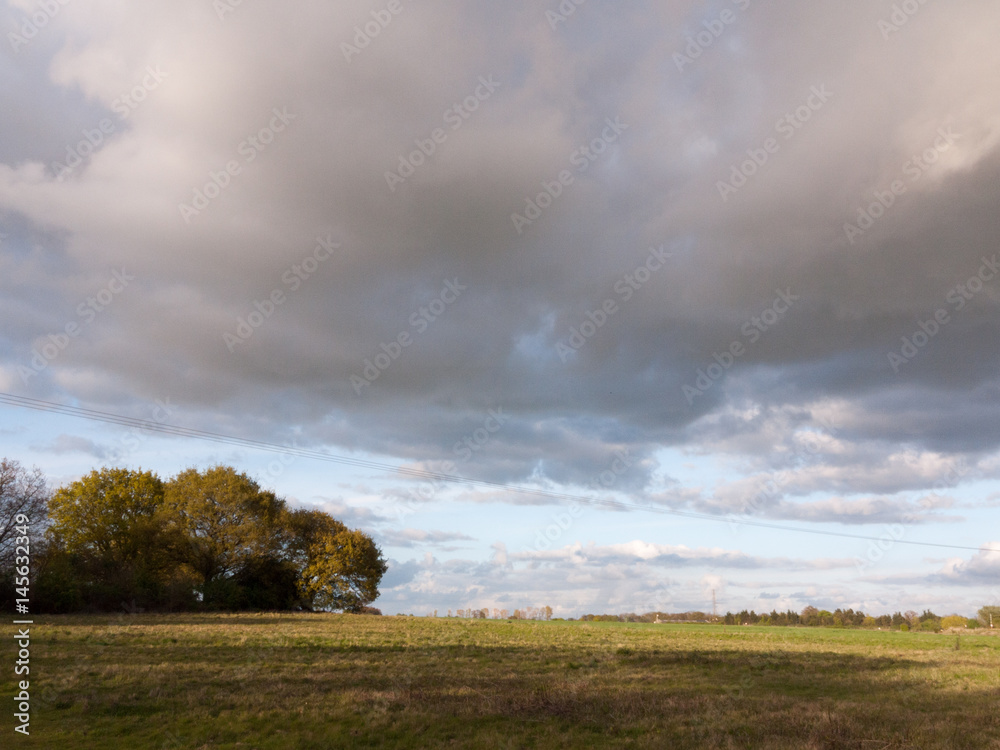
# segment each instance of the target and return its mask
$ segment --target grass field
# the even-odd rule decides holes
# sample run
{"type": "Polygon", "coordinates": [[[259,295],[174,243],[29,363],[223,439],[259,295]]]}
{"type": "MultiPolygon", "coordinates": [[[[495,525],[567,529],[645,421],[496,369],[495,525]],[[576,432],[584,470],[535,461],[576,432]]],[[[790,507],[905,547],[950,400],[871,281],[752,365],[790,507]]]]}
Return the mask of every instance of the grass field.
{"type": "MultiPolygon", "coordinates": [[[[79,749],[255,748],[263,750],[387,747],[561,748],[622,747],[653,748],[949,748],[1000,748],[1000,637],[817,629],[562,622],[522,622],[298,614],[196,615],[40,616],[32,630],[32,736],[14,734],[9,697],[0,747],[79,749]]],[[[13,648],[4,648],[2,694],[13,695],[13,648]]]]}

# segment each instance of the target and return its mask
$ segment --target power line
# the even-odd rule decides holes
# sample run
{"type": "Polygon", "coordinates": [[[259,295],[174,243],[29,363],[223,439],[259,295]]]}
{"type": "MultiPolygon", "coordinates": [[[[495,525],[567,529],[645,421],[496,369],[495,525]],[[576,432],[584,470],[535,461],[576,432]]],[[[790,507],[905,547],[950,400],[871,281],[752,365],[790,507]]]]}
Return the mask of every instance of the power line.
{"type": "MultiPolygon", "coordinates": [[[[178,426],[156,421],[144,420],[0,392],[0,402],[8,405],[53,413],[171,435],[215,442],[309,459],[398,473],[408,477],[458,484],[468,484],[517,493],[603,506],[619,510],[638,510],[718,523],[723,522],[768,529],[880,542],[885,540],[878,537],[819,529],[808,529],[745,519],[738,519],[667,508],[578,495],[459,476],[322,452],[178,426]]],[[[939,543],[897,539],[893,543],[979,552],[981,548],[939,543]]]]}

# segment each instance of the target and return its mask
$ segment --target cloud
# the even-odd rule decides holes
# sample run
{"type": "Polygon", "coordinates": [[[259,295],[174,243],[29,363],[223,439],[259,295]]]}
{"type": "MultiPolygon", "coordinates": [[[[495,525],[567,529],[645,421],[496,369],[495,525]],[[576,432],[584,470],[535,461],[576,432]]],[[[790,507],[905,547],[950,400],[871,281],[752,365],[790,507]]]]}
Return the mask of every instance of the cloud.
{"type": "Polygon", "coordinates": [[[32,446],[32,450],[51,453],[58,455],[76,452],[84,453],[101,460],[106,459],[109,455],[107,449],[88,439],[79,436],[60,434],[49,445],[38,445],[32,446]]]}
{"type": "MultiPolygon", "coordinates": [[[[410,8],[350,63],[340,48],[366,16],[362,6],[309,3],[296,13],[241,7],[223,21],[196,2],[114,10],[115,28],[93,25],[111,6],[95,0],[61,10],[59,29],[87,36],[87,45],[61,47],[31,91],[81,91],[86,98],[65,103],[82,125],[45,150],[31,118],[13,123],[11,153],[0,170],[0,201],[10,213],[58,233],[67,271],[44,277],[29,256],[7,261],[22,290],[60,301],[44,308],[30,302],[11,320],[10,345],[24,356],[33,341],[77,319],[75,311],[114,268],[127,267],[138,279],[59,361],[63,378],[33,383],[109,400],[115,391],[145,398],[167,392],[211,411],[293,415],[314,440],[426,460],[447,455],[486,394],[504,393],[512,424],[475,470],[484,476],[521,481],[537,470],[558,482],[584,482],[615,445],[628,445],[640,458],[691,433],[718,440],[725,424],[695,426],[737,397],[774,401],[773,372],[782,372],[782,403],[796,406],[821,396],[864,403],[869,418],[858,436],[892,440],[911,434],[921,413],[944,406],[959,381],[969,388],[992,381],[995,361],[987,353],[959,375],[948,364],[994,323],[993,288],[982,293],[901,378],[886,378],[885,353],[960,280],[974,273],[999,234],[992,206],[999,107],[982,86],[998,55],[977,30],[989,6],[968,1],[946,14],[931,7],[889,47],[877,31],[878,14],[822,6],[805,15],[787,2],[747,12],[722,43],[680,76],[670,63],[669,33],[695,21],[685,4],[643,9],[654,22],[596,7],[574,19],[569,39],[607,25],[632,35],[631,51],[569,44],[537,14],[477,7],[466,15],[441,2],[410,8]],[[946,124],[960,134],[954,145],[865,240],[864,254],[837,238],[842,225],[946,124]],[[834,94],[731,202],[719,201],[715,184],[822,81],[834,94]],[[509,217],[601,130],[606,117],[618,117],[630,127],[522,237],[509,217]],[[735,339],[749,345],[739,367],[690,408],[680,389],[735,339]],[[50,167],[101,121],[100,114],[116,127],[68,179],[56,181],[50,167]],[[642,263],[651,244],[676,250],[671,267],[625,298],[614,286],[642,263]],[[607,298],[620,308],[566,364],[553,352],[607,298]],[[785,287],[801,297],[785,317],[751,346],[742,329],[785,287]],[[358,397],[349,380],[403,331],[415,341],[358,397]],[[275,288],[288,300],[232,354],[222,341],[275,288]],[[394,192],[384,177],[438,126],[448,139],[394,192]],[[330,231],[342,245],[337,254],[293,290],[282,279],[330,231]],[[468,289],[423,332],[409,323],[451,278],[468,289]],[[190,223],[177,211],[233,160],[241,169],[190,223]],[[452,131],[445,113],[481,88],[480,76],[493,76],[501,85],[452,131]],[[922,410],[905,410],[884,396],[902,380],[927,391],[922,410]],[[466,31],[429,52],[421,40],[448,23],[466,31]],[[261,28],[275,49],[296,49],[296,56],[258,54],[261,28]],[[423,406],[448,391],[461,406],[429,412],[423,406]],[[123,117],[121,99],[145,82],[141,100],[123,117]],[[830,66],[842,48],[838,39],[852,39],[851,62],[830,66]],[[877,92],[883,84],[897,92],[891,108],[877,92]],[[770,49],[747,65],[746,49],[770,49]],[[774,49],[773,28],[790,29],[774,49]],[[423,48],[418,76],[410,54],[423,48]],[[958,34],[966,54],[951,55],[958,34]]],[[[944,423],[924,421],[921,443],[994,445],[985,411],[957,438],[944,423]]],[[[836,475],[818,471],[800,481],[842,489],[836,475]]],[[[639,467],[621,486],[642,487],[649,470],[639,467]]],[[[872,484],[898,484],[892,464],[872,484]]]]}
{"type": "Polygon", "coordinates": [[[297,501],[293,499],[293,503],[308,509],[317,509],[327,513],[341,521],[349,527],[367,529],[373,526],[383,524],[392,519],[374,509],[356,503],[352,503],[337,499],[322,499],[318,501],[307,502],[297,501]]]}
{"type": "Polygon", "coordinates": [[[432,546],[441,547],[447,551],[453,551],[460,548],[446,545],[450,542],[461,541],[475,541],[475,538],[464,534],[441,531],[430,531],[419,529],[408,528],[396,531],[389,530],[380,532],[381,541],[387,546],[397,548],[411,548],[419,546],[432,546]]]}
{"type": "Polygon", "coordinates": [[[971,586],[994,586],[1000,575],[1000,542],[986,542],[980,550],[968,559],[956,558],[950,559],[931,579],[935,582],[971,586]]]}
{"type": "Polygon", "coordinates": [[[962,516],[944,515],[932,511],[940,507],[950,507],[951,503],[944,499],[936,501],[926,497],[916,501],[898,498],[873,497],[850,500],[838,497],[808,502],[792,502],[781,500],[765,507],[758,513],[751,507],[746,511],[750,516],[780,520],[797,520],[818,523],[865,524],[910,524],[956,522],[964,520],[962,516]]]}
{"type": "Polygon", "coordinates": [[[516,554],[515,559],[535,564],[550,563],[571,563],[575,565],[612,565],[638,562],[669,567],[710,564],[714,566],[744,569],[779,567],[787,570],[802,569],[827,569],[852,566],[853,562],[845,560],[823,560],[797,561],[784,558],[765,558],[749,556],[742,552],[717,549],[690,549],[683,545],[661,545],[636,540],[624,544],[600,546],[592,543],[585,545],[577,543],[557,549],[524,551],[516,554]]]}
{"type": "MultiPolygon", "coordinates": [[[[928,4],[888,40],[880,29],[887,8],[789,0],[746,4],[712,45],[683,67],[676,61],[707,18],[699,2],[586,4],[553,30],[542,7],[430,0],[409,4],[365,48],[344,54],[372,13],[366,3],[241,4],[222,17],[204,0],[155,0],[131,7],[109,0],[73,0],[27,45],[0,57],[0,89],[15,106],[0,113],[0,384],[8,391],[147,418],[155,399],[170,396],[192,428],[417,466],[452,461],[459,475],[578,494],[611,470],[613,497],[719,514],[735,512],[769,480],[781,487],[758,511],[763,517],[819,523],[954,522],[946,507],[921,502],[933,492],[948,494],[972,518],[965,489],[1000,477],[999,351],[1000,276],[990,274],[1000,242],[1000,102],[995,94],[997,6],[986,0],[928,4]],[[509,418],[465,459],[462,449],[496,407],[509,418]],[[701,461],[696,472],[675,471],[669,460],[681,453],[701,461]],[[116,272],[135,278],[117,294],[105,293],[116,272]],[[623,449],[632,459],[625,471],[612,469],[623,449]],[[662,266],[647,265],[660,247],[668,256],[662,266]]],[[[552,500],[499,489],[487,493],[459,488],[448,493],[472,514],[487,504],[538,505],[552,500]]],[[[9,29],[21,26],[33,5],[21,0],[0,11],[9,29]]],[[[376,488],[387,499],[405,498],[414,485],[397,478],[376,488]]]]}
{"type": "Polygon", "coordinates": [[[854,568],[854,561],[830,559],[806,560],[755,557],[733,550],[690,548],[636,541],[616,545],[574,544],[548,551],[509,552],[503,543],[493,544],[493,556],[481,562],[463,559],[441,560],[427,552],[422,560],[391,561],[382,588],[382,600],[389,609],[420,609],[418,602],[438,602],[437,607],[512,607],[552,605],[559,613],[647,611],[711,610],[712,589],[722,598],[733,580],[727,574],[706,572],[691,580],[679,580],[673,571],[724,570],[737,575],[743,571],[787,571],[810,575],[818,571],[854,568]]]}

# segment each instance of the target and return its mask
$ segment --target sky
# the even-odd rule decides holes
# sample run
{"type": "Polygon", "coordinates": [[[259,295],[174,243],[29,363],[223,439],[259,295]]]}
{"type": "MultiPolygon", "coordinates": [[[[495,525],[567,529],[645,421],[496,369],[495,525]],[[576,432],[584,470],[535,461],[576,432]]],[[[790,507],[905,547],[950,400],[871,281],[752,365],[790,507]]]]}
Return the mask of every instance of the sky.
{"type": "Polygon", "coordinates": [[[102,465],[149,469],[167,479],[189,466],[234,465],[295,505],[321,508],[374,536],[390,564],[375,605],[388,614],[551,606],[556,614],[705,610],[800,610],[805,607],[973,613],[1000,600],[1000,108],[996,2],[791,0],[486,2],[191,0],[5,0],[0,12],[0,393],[297,449],[271,452],[0,404],[0,455],[41,468],[56,488],[102,465]],[[434,481],[418,472],[438,472],[475,482],[434,481]]]}

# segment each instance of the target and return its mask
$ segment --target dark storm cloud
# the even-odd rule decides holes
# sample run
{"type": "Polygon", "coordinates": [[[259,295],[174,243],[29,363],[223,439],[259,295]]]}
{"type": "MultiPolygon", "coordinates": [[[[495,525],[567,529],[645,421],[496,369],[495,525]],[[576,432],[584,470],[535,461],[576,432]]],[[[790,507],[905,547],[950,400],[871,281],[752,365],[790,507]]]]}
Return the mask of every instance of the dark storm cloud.
{"type": "MultiPolygon", "coordinates": [[[[1000,249],[997,201],[1000,108],[993,89],[999,55],[989,32],[997,10],[985,1],[925,6],[896,33],[879,28],[892,6],[847,7],[835,2],[723,3],[714,11],[693,3],[643,4],[629,10],[593,2],[552,29],[542,7],[411,3],[357,54],[344,55],[373,9],[364,3],[241,6],[220,21],[207,3],[154,4],[139,10],[77,0],[55,19],[50,32],[86,35],[86,45],[48,48],[40,42],[3,62],[4,90],[33,104],[4,118],[0,203],[9,221],[34,224],[42,245],[19,233],[3,247],[3,383],[8,391],[26,387],[16,369],[120,268],[137,280],[27,388],[125,410],[169,393],[194,421],[281,441],[299,425],[309,440],[421,462],[458,460],[455,448],[498,405],[510,420],[457,471],[488,479],[586,485],[625,447],[637,461],[617,487],[635,493],[650,488],[659,446],[715,446],[745,456],[752,472],[781,466],[780,448],[822,416],[839,429],[837,450],[817,454],[794,471],[783,492],[891,493],[930,487],[964,456],[973,464],[997,449],[998,277],[960,303],[949,296],[1000,249]],[[116,125],[95,154],[60,182],[50,164],[104,117],[116,125]],[[734,18],[689,65],[675,59],[724,7],[734,18]],[[950,318],[901,366],[890,360],[941,308],[950,318]],[[123,119],[114,103],[141,83],[151,66],[167,74],[123,119]],[[645,263],[660,246],[672,255],[654,271],[645,263]],[[339,246],[320,260],[315,250],[325,237],[339,246]],[[54,273],[46,255],[66,258],[54,273]],[[114,26],[94,21],[113,9],[114,26]]],[[[873,516],[871,508],[828,505],[774,507],[777,516],[841,521],[873,516]]],[[[877,518],[901,517],[911,510],[880,501],[877,518]]]]}

